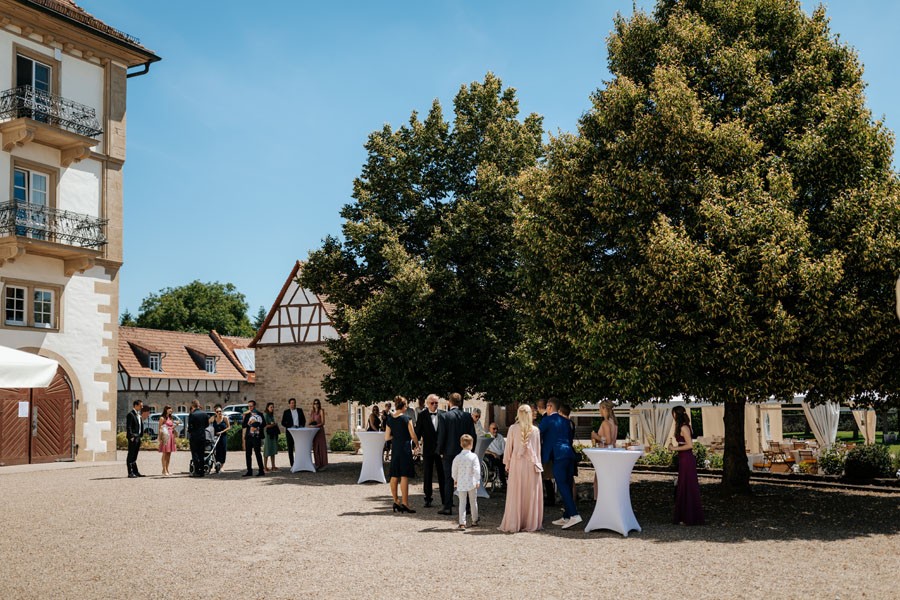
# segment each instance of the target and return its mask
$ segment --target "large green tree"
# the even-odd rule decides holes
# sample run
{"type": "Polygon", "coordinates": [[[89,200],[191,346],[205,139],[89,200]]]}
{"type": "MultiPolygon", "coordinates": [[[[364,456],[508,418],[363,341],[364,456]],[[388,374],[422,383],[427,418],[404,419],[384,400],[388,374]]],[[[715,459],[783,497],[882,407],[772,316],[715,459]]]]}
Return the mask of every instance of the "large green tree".
{"type": "Polygon", "coordinates": [[[593,108],[580,119],[578,135],[551,140],[546,166],[523,178],[523,199],[516,223],[522,258],[523,307],[529,331],[522,346],[526,364],[540,367],[542,349],[572,362],[558,383],[578,403],[606,396],[634,403],[682,394],[725,405],[726,445],[724,485],[733,490],[748,489],[749,475],[744,449],[744,404],[808,391],[812,401],[864,398],[896,389],[897,327],[891,314],[891,285],[900,257],[897,183],[891,168],[893,137],[865,108],[862,69],[854,52],[831,35],[823,8],[807,16],[795,0],[659,0],[654,12],[617,18],[608,42],[611,81],[593,95],[593,108]]]}
{"type": "Polygon", "coordinates": [[[330,401],[381,402],[398,393],[414,399],[432,392],[483,393],[489,401],[505,402],[513,370],[512,351],[517,346],[519,329],[512,306],[516,267],[512,228],[517,178],[522,170],[535,165],[542,151],[542,119],[533,113],[520,122],[515,92],[490,73],[482,81],[462,86],[455,98],[453,123],[446,121],[437,100],[423,121],[413,112],[408,124],[393,130],[389,125],[371,134],[365,146],[369,156],[354,184],[353,201],[343,208],[343,241],[328,236],[320,249],[312,252],[302,272],[302,282],[317,293],[324,293],[337,307],[333,318],[343,337],[329,342],[323,358],[331,370],[323,384],[330,401]]]}
{"type": "Polygon", "coordinates": [[[208,332],[214,328],[219,334],[252,337],[255,333],[247,315],[248,306],[243,295],[230,283],[223,284],[218,282],[206,283],[194,281],[182,286],[165,288],[156,293],[151,293],[142,301],[136,325],[140,327],[175,331],[208,332]]]}

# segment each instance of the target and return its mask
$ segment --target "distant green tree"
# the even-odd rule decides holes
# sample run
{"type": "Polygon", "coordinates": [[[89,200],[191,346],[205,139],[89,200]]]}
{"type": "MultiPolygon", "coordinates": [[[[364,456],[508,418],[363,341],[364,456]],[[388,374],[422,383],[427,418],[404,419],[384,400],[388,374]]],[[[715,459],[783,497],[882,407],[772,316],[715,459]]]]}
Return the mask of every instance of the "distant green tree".
{"type": "Polygon", "coordinates": [[[533,114],[520,121],[515,92],[489,72],[483,81],[462,86],[454,101],[454,123],[445,122],[440,104],[436,100],[424,122],[414,112],[408,124],[395,130],[388,126],[371,134],[366,145],[369,157],[354,184],[353,201],[342,209],[344,242],[330,236],[309,258],[302,272],[302,283],[317,293],[324,293],[336,306],[334,320],[343,337],[329,342],[323,356],[330,370],[323,384],[331,402],[358,401],[368,404],[387,400],[398,393],[413,399],[434,392],[483,393],[490,402],[508,402],[513,365],[510,354],[518,344],[517,316],[511,304],[515,291],[515,251],[512,228],[517,179],[522,170],[535,165],[542,151],[542,119],[533,114]]]}
{"type": "Polygon", "coordinates": [[[892,286],[900,259],[900,195],[891,163],[894,137],[866,110],[861,66],[854,52],[831,35],[823,7],[807,16],[795,0],[659,0],[652,16],[638,11],[629,18],[618,17],[608,41],[611,82],[593,96],[593,108],[580,119],[578,135],[552,139],[545,168],[533,170],[523,181],[523,201],[517,220],[526,333],[522,356],[577,404],[605,396],[628,401],[664,400],[681,393],[725,405],[726,442],[723,486],[736,492],[750,487],[744,438],[744,404],[806,392],[813,402],[896,394],[899,340],[892,304],[892,286]]]}
{"type": "Polygon", "coordinates": [[[254,330],[258,331],[262,326],[267,316],[267,312],[263,306],[260,306],[254,318],[252,326],[254,330]]]}
{"type": "Polygon", "coordinates": [[[175,331],[208,332],[214,328],[219,334],[247,337],[251,337],[256,333],[250,324],[247,312],[248,307],[244,295],[238,292],[232,283],[206,283],[194,281],[186,285],[162,289],[159,293],[151,293],[142,302],[136,325],[142,327],[175,331]]]}
{"type": "Polygon", "coordinates": [[[120,315],[119,325],[122,326],[132,327],[136,326],[136,322],[133,316],[127,308],[120,315]]]}

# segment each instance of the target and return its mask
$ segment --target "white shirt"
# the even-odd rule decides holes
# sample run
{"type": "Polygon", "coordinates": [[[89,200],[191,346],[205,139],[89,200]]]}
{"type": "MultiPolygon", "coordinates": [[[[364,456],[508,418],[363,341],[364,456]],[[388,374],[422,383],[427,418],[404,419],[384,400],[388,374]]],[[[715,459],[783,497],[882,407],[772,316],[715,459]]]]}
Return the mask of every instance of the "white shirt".
{"type": "Polygon", "coordinates": [[[439,412],[435,411],[434,412],[430,412],[430,415],[434,431],[437,432],[438,430],[438,426],[439,420],[438,413],[439,412]]]}
{"type": "Polygon", "coordinates": [[[502,434],[498,434],[494,438],[486,450],[488,452],[490,452],[498,456],[503,456],[505,450],[506,442],[502,434]]]}
{"type": "Polygon", "coordinates": [[[297,428],[298,426],[299,428],[299,420],[298,413],[297,409],[290,409],[291,414],[293,421],[293,427],[297,428]]]}
{"type": "Polygon", "coordinates": [[[476,454],[467,449],[463,449],[458,456],[454,458],[451,469],[452,478],[456,482],[458,491],[468,491],[476,488],[481,483],[481,476],[480,461],[476,454]]]}

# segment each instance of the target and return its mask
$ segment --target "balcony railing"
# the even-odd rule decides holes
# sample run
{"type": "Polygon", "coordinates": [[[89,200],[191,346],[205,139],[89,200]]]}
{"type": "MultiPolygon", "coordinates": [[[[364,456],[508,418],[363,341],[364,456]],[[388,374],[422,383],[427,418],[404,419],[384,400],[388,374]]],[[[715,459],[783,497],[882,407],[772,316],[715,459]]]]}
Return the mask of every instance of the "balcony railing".
{"type": "Polygon", "coordinates": [[[108,242],[104,230],[107,220],[65,210],[51,208],[43,205],[18,202],[8,202],[0,204],[0,237],[16,236],[99,250],[108,242]]]}
{"type": "Polygon", "coordinates": [[[22,118],[27,118],[66,130],[83,136],[92,138],[102,133],[95,109],[48,92],[36,89],[29,85],[10,89],[0,93],[0,121],[22,118]]]}

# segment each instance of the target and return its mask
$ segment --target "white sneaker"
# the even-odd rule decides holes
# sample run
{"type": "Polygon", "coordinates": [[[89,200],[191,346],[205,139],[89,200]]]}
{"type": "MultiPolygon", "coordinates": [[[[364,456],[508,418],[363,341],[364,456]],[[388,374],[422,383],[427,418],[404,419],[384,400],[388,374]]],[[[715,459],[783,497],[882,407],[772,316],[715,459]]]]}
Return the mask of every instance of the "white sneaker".
{"type": "Polygon", "coordinates": [[[577,524],[582,522],[582,519],[580,515],[575,515],[569,518],[562,526],[563,529],[567,529],[572,527],[577,524]]]}
{"type": "Polygon", "coordinates": [[[567,518],[563,517],[552,522],[553,525],[561,526],[565,524],[568,520],[567,518]]]}

